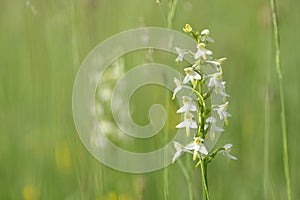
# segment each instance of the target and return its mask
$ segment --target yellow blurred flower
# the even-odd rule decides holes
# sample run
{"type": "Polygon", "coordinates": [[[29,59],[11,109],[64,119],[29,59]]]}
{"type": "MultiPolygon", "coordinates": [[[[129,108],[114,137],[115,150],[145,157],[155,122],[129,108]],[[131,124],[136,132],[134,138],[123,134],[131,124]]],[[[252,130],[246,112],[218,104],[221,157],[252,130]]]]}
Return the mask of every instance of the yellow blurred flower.
{"type": "Polygon", "coordinates": [[[55,150],[55,159],[56,165],[58,169],[64,172],[68,172],[71,168],[72,161],[69,146],[65,141],[64,143],[58,144],[56,145],[55,150]]]}
{"type": "MultiPolygon", "coordinates": [[[[110,192],[108,195],[102,196],[99,200],[132,200],[133,199],[132,196],[131,196],[127,194],[119,194],[119,195],[115,192],[110,192]]],[[[97,200],[99,199],[97,197],[96,200],[97,200]]]]}
{"type": "Polygon", "coordinates": [[[192,26],[191,28],[190,24],[186,24],[184,28],[183,26],[183,31],[186,32],[191,32],[192,30],[192,26]]]}
{"type": "Polygon", "coordinates": [[[117,194],[114,192],[110,192],[108,196],[108,200],[118,200],[117,194]]]}
{"type": "Polygon", "coordinates": [[[37,200],[39,195],[38,192],[38,190],[36,186],[34,185],[27,185],[23,188],[22,192],[22,196],[24,200],[37,200]]]}

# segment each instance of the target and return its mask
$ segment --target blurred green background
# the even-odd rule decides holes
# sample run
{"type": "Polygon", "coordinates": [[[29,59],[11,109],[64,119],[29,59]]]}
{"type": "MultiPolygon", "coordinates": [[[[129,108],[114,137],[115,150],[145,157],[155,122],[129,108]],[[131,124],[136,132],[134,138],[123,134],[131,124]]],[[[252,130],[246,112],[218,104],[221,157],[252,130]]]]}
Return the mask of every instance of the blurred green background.
{"type": "MultiPolygon", "coordinates": [[[[97,44],[114,34],[133,28],[147,26],[166,27],[162,15],[167,16],[169,9],[168,0],[162,0],[161,7],[153,0],[118,0],[70,0],[32,1],[3,0],[0,7],[0,173],[0,199],[98,199],[102,200],[153,199],[189,199],[189,186],[178,163],[162,170],[145,174],[131,174],[116,171],[101,164],[88,153],[79,140],[72,117],[72,89],[76,74],[82,61],[97,44]]],[[[236,163],[220,156],[209,165],[209,184],[211,199],[235,199],[242,200],[265,199],[286,199],[285,181],[282,158],[282,139],[281,135],[279,93],[274,60],[273,39],[268,0],[243,1],[229,0],[225,1],[179,0],[171,29],[180,31],[185,22],[199,29],[209,28],[216,42],[211,46],[217,57],[227,56],[228,60],[224,66],[224,78],[227,82],[227,92],[231,95],[229,112],[233,115],[231,122],[217,144],[234,143],[233,154],[240,158],[236,163]],[[266,111],[268,107],[270,111],[270,124],[266,123],[266,111]],[[270,95],[266,105],[267,90],[270,95]]],[[[282,62],[285,92],[291,180],[293,199],[300,199],[300,175],[299,171],[300,159],[298,155],[300,138],[299,132],[299,80],[300,46],[298,40],[300,33],[300,2],[295,0],[281,1],[278,2],[281,42],[282,62]]],[[[191,180],[194,199],[201,199],[201,182],[199,170],[187,163],[188,176],[191,180]]],[[[159,91],[156,95],[152,95],[146,102],[161,102],[173,110],[175,104],[164,99],[170,98],[171,93],[157,88],[146,88],[142,90],[159,91]]],[[[124,57],[125,71],[146,59],[147,52],[140,51],[136,57],[124,57]]],[[[140,124],[147,124],[148,107],[135,110],[133,118],[140,124]]],[[[136,104],[144,100],[142,91],[136,94],[136,104]]],[[[169,139],[168,130],[174,130],[173,125],[162,130],[169,139]]],[[[167,64],[172,65],[175,57],[170,56],[167,64]]],[[[177,124],[169,117],[170,124],[177,124]]],[[[143,151],[141,146],[136,148],[143,151]]]]}

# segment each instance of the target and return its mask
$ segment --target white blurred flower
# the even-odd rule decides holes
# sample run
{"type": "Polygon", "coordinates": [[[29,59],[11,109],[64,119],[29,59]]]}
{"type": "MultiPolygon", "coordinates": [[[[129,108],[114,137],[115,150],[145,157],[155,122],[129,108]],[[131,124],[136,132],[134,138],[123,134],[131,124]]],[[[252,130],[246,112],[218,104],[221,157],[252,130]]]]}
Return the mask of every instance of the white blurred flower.
{"type": "Polygon", "coordinates": [[[201,35],[209,35],[210,31],[207,29],[205,29],[201,31],[201,35]]]}
{"type": "Polygon", "coordinates": [[[191,127],[193,129],[197,129],[198,127],[196,121],[193,120],[193,116],[194,117],[191,113],[187,111],[187,112],[184,113],[184,121],[183,121],[176,126],[176,128],[186,128],[186,132],[187,138],[190,134],[190,131],[191,127]]]}
{"type": "Polygon", "coordinates": [[[197,111],[197,107],[196,106],[194,103],[192,98],[188,96],[183,96],[182,98],[183,106],[177,110],[177,113],[183,113],[189,111],[197,111]]]}
{"type": "Polygon", "coordinates": [[[225,93],[225,83],[226,82],[222,81],[221,82],[222,74],[221,72],[217,72],[217,73],[212,74],[208,76],[209,78],[208,87],[212,89],[213,89],[216,94],[219,94],[225,97],[229,97],[229,95],[225,93]]]}
{"type": "Polygon", "coordinates": [[[204,140],[199,137],[195,137],[193,142],[184,147],[185,150],[188,150],[193,152],[193,160],[197,160],[195,159],[201,154],[199,153],[206,155],[208,154],[208,152],[204,144],[203,145],[204,140]]]}
{"type": "Polygon", "coordinates": [[[220,63],[217,61],[211,60],[207,60],[206,63],[209,63],[217,67],[218,70],[220,67],[220,63]]]}
{"type": "Polygon", "coordinates": [[[108,86],[103,86],[99,87],[98,97],[101,102],[106,102],[110,100],[112,95],[112,91],[110,87],[108,86]]]}
{"type": "Polygon", "coordinates": [[[184,84],[190,81],[199,80],[201,79],[201,75],[194,71],[192,67],[187,67],[189,68],[185,68],[184,70],[186,74],[186,75],[183,81],[184,84]]]}
{"type": "Polygon", "coordinates": [[[203,145],[204,140],[199,137],[195,137],[193,141],[185,146],[177,142],[174,142],[174,146],[176,150],[176,151],[172,159],[172,163],[174,163],[182,154],[186,152],[189,153],[193,154],[193,160],[196,160],[198,156],[199,158],[201,154],[206,155],[208,154],[208,152],[204,144],[203,145]]]}
{"type": "Polygon", "coordinates": [[[209,38],[210,31],[208,29],[204,29],[201,33],[201,41],[203,42],[207,42],[205,41],[212,43],[214,43],[214,41],[210,36],[209,38]]]}
{"type": "Polygon", "coordinates": [[[225,58],[221,58],[217,60],[207,60],[206,63],[213,64],[211,65],[215,66],[216,70],[221,71],[222,71],[221,64],[227,59],[225,58]]]}
{"type": "Polygon", "coordinates": [[[217,111],[218,114],[221,120],[225,119],[224,120],[226,125],[228,125],[228,117],[231,117],[231,114],[226,111],[228,107],[228,104],[230,103],[226,102],[223,104],[214,106],[213,110],[217,111]]]}
{"type": "Polygon", "coordinates": [[[176,150],[176,152],[173,157],[172,159],[172,163],[173,163],[185,152],[184,150],[184,146],[179,143],[175,141],[173,142],[174,144],[174,146],[176,150]]]}
{"type": "Polygon", "coordinates": [[[174,99],[177,93],[182,89],[182,85],[180,81],[180,80],[175,77],[174,78],[174,83],[176,84],[176,88],[174,90],[172,99],[174,99]]]}
{"type": "Polygon", "coordinates": [[[225,130],[217,126],[216,125],[216,120],[215,118],[211,116],[212,117],[207,118],[206,121],[208,124],[205,125],[205,129],[208,129],[206,128],[210,127],[210,131],[214,133],[217,132],[222,132],[225,130]]]}
{"type": "Polygon", "coordinates": [[[236,157],[231,155],[230,152],[232,148],[233,145],[231,144],[227,144],[223,146],[224,150],[221,150],[220,153],[229,158],[234,160],[238,160],[236,157]]]}
{"type": "Polygon", "coordinates": [[[172,99],[174,100],[177,93],[183,88],[187,89],[192,90],[192,88],[186,85],[183,85],[180,80],[175,77],[174,78],[174,82],[176,86],[176,88],[174,90],[172,99]]]}
{"type": "Polygon", "coordinates": [[[177,51],[178,57],[174,60],[177,62],[182,62],[184,57],[184,56],[188,54],[188,52],[177,47],[175,47],[176,53],[177,51]]]}
{"type": "Polygon", "coordinates": [[[209,50],[205,48],[207,46],[203,43],[199,43],[197,46],[197,50],[198,49],[194,56],[195,59],[198,59],[202,57],[205,60],[208,58],[206,57],[212,55],[212,51],[209,50]]]}

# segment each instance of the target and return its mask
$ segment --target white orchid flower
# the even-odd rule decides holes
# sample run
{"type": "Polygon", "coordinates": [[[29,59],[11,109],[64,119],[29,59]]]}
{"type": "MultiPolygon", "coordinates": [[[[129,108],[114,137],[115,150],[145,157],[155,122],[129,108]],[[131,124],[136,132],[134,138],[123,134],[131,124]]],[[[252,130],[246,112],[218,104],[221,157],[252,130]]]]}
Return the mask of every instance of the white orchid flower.
{"type": "Polygon", "coordinates": [[[217,132],[222,132],[225,130],[217,126],[216,125],[216,119],[212,116],[208,118],[207,117],[206,122],[210,124],[211,125],[207,125],[206,123],[205,128],[206,130],[209,126],[210,127],[210,131],[214,133],[217,132]]]}
{"type": "Polygon", "coordinates": [[[184,121],[183,121],[176,126],[176,128],[186,128],[186,132],[187,138],[190,134],[190,129],[197,129],[198,127],[197,123],[193,119],[194,116],[188,111],[184,113],[184,121]]]}
{"type": "Polygon", "coordinates": [[[214,41],[210,36],[209,38],[210,31],[208,29],[204,29],[201,33],[201,41],[203,42],[207,42],[205,41],[212,43],[214,43],[214,41]]]}
{"type": "Polygon", "coordinates": [[[173,157],[172,159],[172,163],[173,163],[185,152],[184,150],[184,146],[179,143],[175,141],[173,142],[174,144],[174,146],[176,150],[176,152],[173,157]]]}
{"type": "Polygon", "coordinates": [[[208,87],[214,90],[215,93],[225,97],[229,97],[229,95],[225,93],[225,81],[221,81],[222,74],[221,72],[217,72],[217,73],[212,74],[208,76],[209,78],[208,87]]]}
{"type": "Polygon", "coordinates": [[[184,84],[190,81],[199,80],[201,79],[201,75],[194,71],[192,67],[187,67],[189,68],[185,68],[184,70],[186,74],[186,75],[183,81],[184,84]]]}
{"type": "Polygon", "coordinates": [[[184,56],[188,54],[188,52],[177,47],[175,47],[176,53],[177,51],[178,57],[174,60],[177,62],[182,62],[184,57],[184,56]]]}
{"type": "Polygon", "coordinates": [[[177,110],[177,113],[183,113],[189,111],[197,111],[197,107],[196,106],[194,103],[192,98],[188,96],[183,96],[182,98],[183,106],[177,110]]]}
{"type": "Polygon", "coordinates": [[[207,155],[208,153],[208,152],[204,144],[203,145],[204,140],[199,137],[195,137],[193,142],[184,147],[185,149],[193,152],[193,160],[197,160],[195,159],[202,154],[207,155]]]}
{"type": "Polygon", "coordinates": [[[221,72],[222,71],[221,64],[225,62],[224,61],[227,59],[225,58],[219,58],[221,59],[213,60],[206,60],[205,62],[210,64],[214,66],[216,69],[217,70],[221,72]]]}
{"type": "Polygon", "coordinates": [[[174,90],[172,99],[174,99],[177,93],[182,89],[182,85],[180,81],[180,80],[175,77],[174,78],[174,82],[176,86],[176,88],[174,90]]]}
{"type": "Polygon", "coordinates": [[[231,155],[230,152],[232,148],[233,145],[231,144],[227,144],[223,146],[224,150],[221,150],[220,153],[229,158],[234,160],[238,160],[236,157],[231,155]]]}
{"type": "Polygon", "coordinates": [[[213,110],[217,111],[218,114],[220,119],[222,120],[224,119],[226,125],[228,125],[228,117],[231,117],[231,114],[226,111],[228,107],[228,104],[230,103],[226,102],[225,103],[220,105],[214,106],[213,110]]]}
{"type": "Polygon", "coordinates": [[[207,58],[207,56],[211,56],[212,55],[212,51],[209,50],[205,48],[207,46],[203,43],[199,43],[197,46],[197,51],[194,56],[194,57],[196,60],[202,57],[205,61],[207,58]]]}
{"type": "Polygon", "coordinates": [[[183,85],[180,80],[175,77],[174,78],[174,82],[176,86],[176,87],[173,92],[172,100],[174,100],[177,93],[183,88],[187,89],[192,90],[192,87],[186,86],[188,85],[183,85]]]}

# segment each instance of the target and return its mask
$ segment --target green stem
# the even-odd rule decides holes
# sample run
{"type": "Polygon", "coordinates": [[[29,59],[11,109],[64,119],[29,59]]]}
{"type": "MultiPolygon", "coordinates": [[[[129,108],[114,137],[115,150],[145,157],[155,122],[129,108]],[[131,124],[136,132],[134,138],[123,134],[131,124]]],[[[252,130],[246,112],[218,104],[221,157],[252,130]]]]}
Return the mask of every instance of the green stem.
{"type": "Polygon", "coordinates": [[[204,131],[204,126],[205,120],[203,114],[204,112],[205,114],[205,102],[202,96],[203,90],[203,85],[202,87],[203,82],[201,81],[199,82],[198,103],[199,108],[198,115],[198,129],[197,136],[203,139],[205,138],[204,131]]]}
{"type": "MultiPolygon", "coordinates": [[[[169,194],[169,168],[167,167],[165,168],[164,169],[163,175],[164,183],[164,200],[168,200],[170,199],[169,194]]],[[[166,95],[165,101],[165,105],[167,105],[167,111],[169,114],[169,100],[168,102],[169,96],[166,95]]],[[[168,133],[169,132],[169,128],[168,127],[170,126],[165,126],[165,130],[164,128],[165,133],[168,133]]],[[[169,155],[167,150],[165,150],[164,153],[164,157],[167,158],[168,156],[169,155]]],[[[164,138],[164,142],[167,142],[168,140],[167,134],[163,134],[165,135],[164,138]]]]}
{"type": "MultiPolygon", "coordinates": [[[[167,28],[171,29],[172,27],[173,22],[175,14],[177,4],[177,0],[173,1],[175,2],[169,2],[171,3],[168,11],[168,16],[167,23],[160,3],[159,4],[161,12],[164,22],[167,27],[167,28]]],[[[169,171],[167,167],[164,170],[164,199],[167,200],[169,199],[169,171]]],[[[185,174],[185,169],[182,164],[180,165],[186,178],[188,177],[187,172],[185,174]]],[[[171,37],[169,42],[169,46],[172,47],[173,45],[173,37],[171,37]]],[[[187,179],[189,186],[189,190],[191,190],[191,181],[187,179]]],[[[164,151],[166,157],[169,151],[164,151]]],[[[166,104],[168,104],[168,97],[166,100],[166,104]]],[[[192,200],[192,196],[190,194],[190,200],[192,200]]],[[[165,137],[166,140],[169,138],[165,137]]],[[[165,131],[168,132],[168,130],[165,131]]],[[[169,110],[169,107],[168,108],[169,110]]]]}
{"type": "Polygon", "coordinates": [[[265,106],[265,120],[264,141],[264,176],[263,180],[264,184],[264,199],[269,199],[268,196],[268,191],[270,187],[269,178],[269,153],[270,143],[269,139],[270,135],[270,92],[269,88],[270,84],[270,65],[268,65],[267,70],[267,75],[266,79],[267,79],[266,83],[267,87],[266,87],[265,106]]]}
{"type": "Polygon", "coordinates": [[[285,111],[284,96],[283,89],[282,76],[280,62],[280,45],[279,30],[278,26],[277,13],[275,0],[270,0],[270,2],[272,13],[272,17],[274,29],[273,32],[274,32],[274,36],[276,52],[276,64],[277,74],[279,81],[280,98],[281,108],[281,115],[280,113],[281,119],[282,133],[283,151],[283,155],[284,169],[286,182],[287,196],[288,200],[291,200],[291,188],[290,184],[289,165],[288,151],[287,138],[286,122],[285,111]]]}
{"type": "Polygon", "coordinates": [[[203,160],[201,163],[201,168],[200,166],[201,170],[202,186],[202,190],[203,200],[209,200],[208,188],[207,179],[207,165],[203,160]]]}
{"type": "MultiPolygon", "coordinates": [[[[204,112],[205,114],[206,110],[205,102],[202,95],[203,91],[203,81],[200,81],[199,84],[199,95],[200,93],[198,100],[199,109],[198,113],[199,117],[198,132],[198,136],[200,136],[200,138],[204,139],[205,137],[204,129],[205,119],[204,112]]],[[[203,159],[201,158],[199,159],[202,159],[200,165],[201,171],[202,177],[201,175],[202,181],[202,190],[203,200],[209,200],[208,190],[207,181],[207,162],[203,159]]]]}
{"type": "Polygon", "coordinates": [[[170,8],[169,10],[167,22],[167,28],[171,29],[172,28],[175,15],[176,11],[177,3],[178,0],[170,0],[169,3],[169,8],[170,8]]]}

